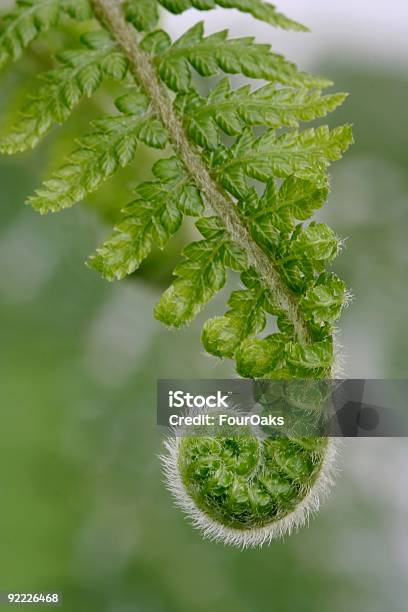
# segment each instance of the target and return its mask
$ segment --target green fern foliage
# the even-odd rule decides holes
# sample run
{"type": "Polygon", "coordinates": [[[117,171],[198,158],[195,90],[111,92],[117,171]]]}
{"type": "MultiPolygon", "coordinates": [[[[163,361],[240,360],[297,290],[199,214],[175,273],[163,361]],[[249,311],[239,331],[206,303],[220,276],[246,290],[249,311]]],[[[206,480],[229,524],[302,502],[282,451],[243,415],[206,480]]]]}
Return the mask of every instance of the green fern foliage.
{"type": "Polygon", "coordinates": [[[137,30],[147,32],[155,28],[159,20],[159,7],[157,1],[145,0],[127,0],[124,4],[125,15],[127,20],[134,25],[137,30]]]}
{"type": "Polygon", "coordinates": [[[168,159],[157,161],[153,168],[155,181],[143,183],[136,189],[136,199],[123,210],[123,218],[115,229],[112,237],[101,246],[90,260],[90,265],[101,273],[108,280],[121,279],[135,271],[149,254],[154,244],[164,249],[169,239],[177,232],[182,222],[183,215],[198,216],[204,211],[204,204],[200,193],[183,166],[175,156],[168,159]]]}
{"type": "Polygon", "coordinates": [[[229,309],[225,315],[208,320],[204,325],[202,336],[203,345],[209,353],[217,357],[233,358],[238,347],[248,338],[256,335],[263,331],[266,325],[266,315],[274,310],[269,297],[254,269],[248,268],[240,277],[245,288],[232,293],[228,302],[229,309]]]}
{"type": "Polygon", "coordinates": [[[221,146],[216,151],[212,159],[212,165],[220,182],[231,194],[239,199],[247,199],[250,189],[248,178],[252,178],[266,183],[273,177],[284,178],[292,176],[308,180],[314,180],[317,186],[325,184],[326,180],[325,172],[330,163],[341,158],[342,154],[348,147],[351,141],[351,130],[349,126],[340,127],[330,131],[325,125],[316,129],[311,128],[302,132],[295,130],[279,134],[274,131],[266,131],[259,137],[255,139],[251,130],[245,130],[232,147],[221,146]]]}
{"type": "Polygon", "coordinates": [[[0,70],[8,61],[18,59],[26,47],[41,34],[58,25],[61,18],[65,15],[80,21],[90,19],[92,15],[91,4],[86,0],[17,0],[15,9],[4,17],[0,26],[0,70]]]}
{"type": "Polygon", "coordinates": [[[103,31],[94,31],[82,36],[83,49],[65,51],[56,56],[62,66],[42,75],[43,87],[29,99],[15,127],[0,143],[0,152],[11,154],[35,147],[51,128],[55,124],[63,124],[69,117],[83,96],[91,97],[106,78],[112,78],[121,82],[127,75],[127,60],[116,48],[109,35],[103,31]]]}
{"type": "Polygon", "coordinates": [[[228,79],[222,79],[205,98],[194,91],[177,97],[177,108],[183,117],[186,130],[196,143],[208,149],[216,149],[221,143],[222,132],[227,135],[234,136],[240,135],[246,127],[261,126],[276,129],[283,127],[299,128],[300,123],[324,117],[342,103],[346,97],[345,93],[324,95],[319,90],[283,88],[272,83],[252,91],[248,85],[232,90],[228,79]]]}
{"type": "Polygon", "coordinates": [[[158,21],[158,17],[159,13],[158,8],[159,4],[172,13],[179,14],[191,8],[194,8],[202,11],[209,10],[219,7],[227,9],[234,9],[251,15],[255,18],[275,26],[287,29],[301,31],[307,31],[306,27],[288,18],[277,11],[276,7],[262,0],[128,0],[125,4],[126,15],[129,21],[140,31],[147,31],[154,28],[158,21]]]}
{"type": "Polygon", "coordinates": [[[183,260],[175,271],[176,279],[163,295],[155,310],[155,315],[157,319],[170,326],[178,327],[191,321],[211,298],[225,285],[227,268],[237,271],[243,270],[247,265],[246,255],[231,239],[219,218],[215,217],[205,217],[196,223],[197,228],[205,239],[190,244],[183,250],[183,260]]]}
{"type": "Polygon", "coordinates": [[[158,25],[161,7],[176,14],[192,8],[204,11],[218,7],[238,10],[275,26],[297,30],[307,29],[279,13],[273,5],[259,0],[130,0],[114,4],[122,24],[134,39],[132,52],[112,26],[101,18],[101,0],[19,0],[14,9],[0,21],[0,67],[19,57],[28,44],[66,17],[91,21],[77,48],[59,52],[55,68],[41,76],[41,86],[28,100],[17,123],[0,141],[0,152],[11,154],[35,147],[55,124],[64,124],[83,98],[92,96],[105,81],[114,79],[124,91],[115,101],[116,112],[96,119],[65,162],[28,201],[40,213],[60,211],[81,201],[122,168],[132,163],[140,143],[169,153],[153,165],[153,179],[137,186],[131,203],[125,206],[112,233],[90,259],[89,265],[109,280],[120,279],[136,271],[155,245],[162,249],[181,227],[184,216],[194,217],[201,239],[186,246],[172,282],[155,308],[155,317],[168,326],[179,327],[190,322],[228,281],[228,270],[240,273],[242,288],[231,293],[226,313],[204,323],[202,338],[206,350],[215,357],[235,359],[238,374],[252,378],[269,377],[318,376],[329,373],[333,359],[332,330],[349,295],[342,280],[327,270],[343,244],[327,225],[309,221],[316,210],[322,207],[328,196],[328,167],[345,152],[352,141],[351,127],[304,126],[310,121],[319,121],[344,102],[346,94],[323,92],[331,83],[327,79],[300,71],[294,64],[251,37],[231,38],[226,29],[206,37],[201,20],[175,42],[158,25]],[[233,87],[228,74],[251,79],[251,83],[233,87]],[[276,318],[277,332],[264,336],[271,317],[276,318]],[[222,200],[225,211],[214,201],[222,200]]]}
{"type": "MultiPolygon", "coordinates": [[[[0,20],[0,68],[19,57],[25,48],[43,32],[60,26],[62,19],[87,20],[78,47],[58,53],[55,68],[41,77],[41,86],[28,100],[15,126],[0,139],[0,153],[13,154],[35,147],[54,125],[66,123],[83,98],[92,96],[106,81],[115,80],[115,108],[92,121],[90,131],[79,138],[71,154],[28,201],[41,214],[69,208],[100,188],[113,175],[133,163],[140,144],[163,152],[152,168],[153,178],[137,185],[130,203],[125,205],[111,234],[92,256],[88,265],[109,280],[122,279],[136,271],[155,246],[163,250],[187,217],[193,217],[201,238],[184,247],[172,281],[154,309],[154,316],[167,327],[178,328],[190,323],[227,283],[229,276],[240,275],[241,287],[230,294],[225,313],[204,322],[201,339],[207,352],[214,357],[233,360],[238,375],[253,379],[323,378],[332,376],[334,359],[333,337],[337,321],[350,296],[343,281],[329,269],[344,243],[329,226],[311,219],[330,194],[328,171],[332,162],[340,159],[353,140],[350,125],[330,129],[320,121],[345,101],[345,93],[326,93],[330,80],[303,72],[267,44],[256,43],[253,37],[231,38],[226,29],[207,36],[200,20],[175,42],[158,25],[162,8],[176,15],[187,10],[235,9],[274,26],[301,31],[307,29],[278,12],[271,3],[258,0],[17,0],[14,9],[0,20]]],[[[326,437],[258,439],[250,432],[238,438],[214,435],[176,439],[167,444],[169,454],[164,460],[167,483],[184,510],[207,536],[240,546],[260,545],[304,523],[330,478],[334,449],[326,437]]]]}
{"type": "Polygon", "coordinates": [[[145,36],[141,43],[142,48],[153,56],[153,60],[160,77],[172,91],[184,93],[193,89],[192,78],[192,68],[204,77],[216,76],[223,72],[229,74],[242,74],[247,77],[297,86],[324,87],[330,84],[326,79],[299,71],[293,63],[289,62],[282,56],[271,51],[269,44],[256,44],[253,37],[237,38],[230,39],[227,29],[205,37],[203,22],[199,22],[173,43],[168,34],[162,30],[157,30],[145,36]]]}
{"type": "Polygon", "coordinates": [[[165,148],[167,141],[167,133],[160,121],[149,110],[149,102],[144,94],[136,90],[123,96],[116,101],[117,109],[123,111],[121,115],[103,118],[93,122],[93,131],[78,142],[78,147],[63,165],[28,202],[41,213],[53,212],[70,207],[83,199],[87,195],[97,190],[105,180],[114,174],[120,167],[124,167],[131,163],[134,159],[138,142],[142,142],[154,148],[165,148]]]}

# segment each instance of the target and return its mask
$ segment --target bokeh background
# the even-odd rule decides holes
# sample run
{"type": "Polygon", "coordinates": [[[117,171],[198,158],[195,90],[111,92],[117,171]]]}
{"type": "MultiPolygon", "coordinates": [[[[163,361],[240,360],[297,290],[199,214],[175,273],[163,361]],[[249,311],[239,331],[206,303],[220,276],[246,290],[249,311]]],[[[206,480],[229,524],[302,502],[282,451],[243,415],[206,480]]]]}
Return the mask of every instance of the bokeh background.
{"type": "MultiPolygon", "coordinates": [[[[162,483],[159,459],[162,443],[155,425],[155,386],[157,377],[219,377],[233,375],[232,367],[209,359],[200,348],[201,316],[187,331],[168,333],[152,317],[152,308],[169,279],[180,246],[191,231],[187,226],[165,255],[158,253],[129,281],[109,285],[84,266],[84,261],[106,234],[126,198],[125,191],[149,171],[150,155],[143,149],[133,167],[111,182],[99,196],[65,213],[41,218],[23,203],[92,117],[107,109],[107,89],[82,107],[66,128],[55,130],[44,145],[33,153],[0,162],[0,590],[63,590],[65,610],[80,612],[246,612],[250,611],[309,612],[404,612],[407,608],[408,543],[407,444],[405,439],[356,439],[345,443],[337,487],[309,528],[266,549],[241,552],[203,541],[175,509],[162,483]]],[[[193,10],[178,19],[167,18],[167,27],[175,36],[200,18],[206,19],[208,33],[227,26],[236,36],[251,32],[306,68],[327,75],[352,96],[330,122],[352,121],[357,144],[332,170],[332,196],[322,216],[348,241],[335,267],[351,288],[356,300],[343,315],[339,340],[344,347],[347,374],[355,377],[406,378],[408,358],[407,306],[408,152],[407,108],[408,98],[408,4],[403,0],[330,0],[281,0],[279,8],[311,27],[312,34],[279,33],[244,16],[220,11],[202,15],[193,10]]],[[[0,87],[0,104],[4,124],[12,118],[39,71],[52,65],[45,49],[69,43],[75,34],[69,26],[63,36],[52,35],[33,47],[27,57],[3,75],[0,87]]],[[[222,311],[227,295],[222,294],[205,313],[222,311]]]]}

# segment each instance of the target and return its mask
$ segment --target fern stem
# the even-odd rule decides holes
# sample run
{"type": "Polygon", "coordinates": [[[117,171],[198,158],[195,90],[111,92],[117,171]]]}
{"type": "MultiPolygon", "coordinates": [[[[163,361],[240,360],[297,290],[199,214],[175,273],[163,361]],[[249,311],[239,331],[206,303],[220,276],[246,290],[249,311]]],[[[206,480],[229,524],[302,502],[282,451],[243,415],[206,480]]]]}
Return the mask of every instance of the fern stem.
{"type": "Polygon", "coordinates": [[[133,76],[149,97],[152,107],[160,118],[168,131],[171,143],[182,160],[213,212],[221,218],[234,241],[247,253],[249,260],[272,295],[278,307],[284,310],[294,326],[296,337],[301,342],[311,342],[311,333],[301,313],[295,296],[286,285],[274,263],[255,243],[237,210],[234,201],[223,189],[211,175],[201,158],[199,151],[188,139],[181,122],[173,109],[169,94],[159,81],[154,67],[148,55],[139,47],[134,28],[125,21],[119,0],[91,0],[97,18],[110,33],[128,59],[133,76]]]}

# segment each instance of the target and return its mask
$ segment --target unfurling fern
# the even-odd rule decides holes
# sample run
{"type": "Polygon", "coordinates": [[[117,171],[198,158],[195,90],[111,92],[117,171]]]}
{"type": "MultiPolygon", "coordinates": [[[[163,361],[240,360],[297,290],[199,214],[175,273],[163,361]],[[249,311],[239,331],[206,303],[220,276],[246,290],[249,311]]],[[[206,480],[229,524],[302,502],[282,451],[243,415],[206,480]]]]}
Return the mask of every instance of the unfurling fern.
{"type": "MultiPolygon", "coordinates": [[[[115,102],[118,113],[96,120],[68,159],[29,201],[41,214],[70,207],[101,186],[115,172],[133,161],[139,142],[169,152],[153,166],[153,179],[139,185],[111,235],[90,259],[90,265],[111,281],[135,272],[155,244],[162,249],[180,227],[184,216],[194,217],[202,238],[185,247],[173,281],[155,308],[155,317],[168,326],[180,327],[190,322],[225,284],[229,268],[241,274],[242,288],[231,293],[226,314],[206,321],[201,339],[209,354],[235,360],[238,374],[250,378],[330,378],[333,365],[333,327],[348,296],[343,281],[325,268],[337,254],[342,242],[325,223],[307,222],[328,196],[327,166],[341,157],[352,141],[351,127],[300,127],[302,123],[322,118],[342,103],[346,95],[321,93],[331,82],[299,71],[296,66],[250,37],[231,39],[226,30],[207,36],[200,21],[175,42],[158,26],[159,5],[176,14],[192,7],[203,10],[219,7],[240,10],[275,26],[297,30],[306,29],[261,0],[72,0],[18,0],[15,9],[0,22],[0,65],[17,58],[34,38],[67,18],[92,21],[93,25],[80,41],[77,49],[60,52],[57,67],[44,76],[40,90],[29,99],[16,126],[0,141],[0,152],[13,153],[34,147],[52,126],[66,121],[82,97],[91,96],[106,78],[121,82],[124,90],[115,102]],[[226,74],[239,74],[261,82],[234,88],[226,74]],[[199,79],[221,76],[207,96],[199,92],[199,79]],[[276,317],[278,332],[263,336],[269,314],[276,317]]],[[[325,438],[285,438],[260,440],[249,435],[233,439],[223,436],[182,438],[168,442],[169,453],[164,459],[167,481],[178,503],[207,536],[239,546],[258,545],[303,523],[309,511],[318,508],[319,498],[330,477],[334,444],[325,438]]]]}

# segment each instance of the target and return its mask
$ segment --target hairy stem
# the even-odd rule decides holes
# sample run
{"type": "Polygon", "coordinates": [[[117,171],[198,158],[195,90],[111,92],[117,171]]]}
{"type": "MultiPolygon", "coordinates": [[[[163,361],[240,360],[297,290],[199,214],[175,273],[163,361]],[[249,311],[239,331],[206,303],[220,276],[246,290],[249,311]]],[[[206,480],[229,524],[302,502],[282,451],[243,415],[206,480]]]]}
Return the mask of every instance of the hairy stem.
{"type": "Polygon", "coordinates": [[[297,299],[286,285],[274,264],[253,240],[245,224],[240,217],[233,200],[211,175],[201,158],[199,151],[188,139],[181,122],[173,109],[171,99],[166,89],[159,80],[155,69],[148,55],[139,47],[134,28],[125,21],[119,0],[91,0],[96,16],[108,30],[128,59],[133,76],[149,97],[152,107],[161,119],[167,130],[172,144],[214,213],[222,219],[228,231],[236,243],[247,253],[250,263],[254,266],[263,282],[273,296],[277,306],[283,310],[294,325],[296,337],[301,342],[307,342],[311,340],[309,329],[299,309],[297,299]]]}

